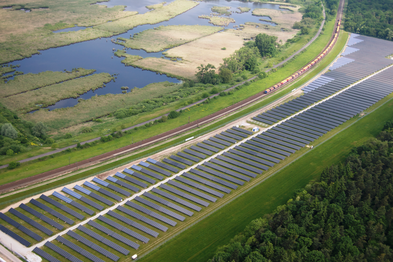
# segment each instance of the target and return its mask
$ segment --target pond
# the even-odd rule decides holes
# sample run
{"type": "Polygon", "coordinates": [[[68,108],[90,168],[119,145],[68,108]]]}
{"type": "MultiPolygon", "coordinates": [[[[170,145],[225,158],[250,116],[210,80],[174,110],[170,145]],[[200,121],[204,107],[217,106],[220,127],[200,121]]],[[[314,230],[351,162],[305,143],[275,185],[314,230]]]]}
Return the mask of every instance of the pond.
{"type": "MultiPolygon", "coordinates": [[[[20,64],[18,71],[25,73],[39,73],[45,71],[61,71],[66,70],[70,71],[74,68],[96,69],[96,73],[104,72],[117,75],[117,79],[108,83],[104,86],[93,91],[89,91],[77,98],[71,98],[60,101],[53,105],[48,107],[49,110],[75,106],[80,98],[88,99],[96,95],[114,94],[118,94],[122,93],[121,87],[124,86],[141,88],[151,83],[167,81],[177,83],[181,80],[150,71],[123,65],[121,62],[124,58],[119,58],[114,55],[113,49],[123,49],[123,46],[114,43],[110,40],[120,37],[128,38],[136,33],[159,26],[176,25],[211,25],[207,19],[201,19],[197,17],[200,15],[208,15],[212,13],[211,8],[214,6],[229,6],[232,13],[231,17],[237,22],[229,24],[226,28],[232,28],[246,22],[267,23],[272,23],[268,21],[260,21],[258,16],[252,16],[251,11],[256,8],[282,9],[279,5],[273,4],[218,0],[201,2],[194,8],[167,21],[152,25],[149,24],[136,27],[122,34],[108,38],[97,39],[41,51],[39,55],[34,55],[30,58],[26,58],[9,64],[20,64]],[[239,13],[238,7],[248,7],[252,9],[249,12],[239,13]]],[[[137,0],[112,0],[108,2],[98,3],[110,7],[118,5],[125,5],[127,11],[138,11],[140,14],[149,11],[145,6],[159,3],[163,0],[147,0],[143,1],[137,0]]],[[[163,57],[162,52],[148,53],[142,50],[127,49],[126,52],[133,55],[138,55],[142,57],[163,57]]],[[[80,30],[86,29],[82,27],[75,26],[75,27],[54,31],[57,33],[80,30]]]]}

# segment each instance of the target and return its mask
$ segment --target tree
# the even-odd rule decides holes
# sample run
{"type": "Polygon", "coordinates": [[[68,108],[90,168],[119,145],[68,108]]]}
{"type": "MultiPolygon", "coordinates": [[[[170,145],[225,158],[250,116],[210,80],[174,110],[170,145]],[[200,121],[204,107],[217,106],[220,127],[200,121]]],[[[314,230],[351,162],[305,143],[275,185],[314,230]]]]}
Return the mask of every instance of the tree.
{"type": "Polygon", "coordinates": [[[301,33],[302,35],[306,35],[309,34],[309,29],[306,27],[302,27],[301,29],[301,33]]]}
{"type": "Polygon", "coordinates": [[[16,139],[18,135],[18,131],[13,127],[11,123],[6,123],[2,125],[1,128],[0,132],[2,136],[5,136],[14,139],[16,139]]]}
{"type": "Polygon", "coordinates": [[[171,111],[168,116],[169,119],[173,119],[178,117],[180,114],[179,112],[175,111],[171,111]]]}
{"type": "Polygon", "coordinates": [[[277,37],[275,36],[270,36],[266,34],[258,34],[256,37],[255,43],[262,57],[270,56],[274,56],[276,54],[277,50],[276,43],[277,37]]]}
{"type": "Polygon", "coordinates": [[[232,79],[232,73],[230,69],[224,67],[220,67],[219,74],[220,77],[223,83],[229,83],[232,79]]]}
{"type": "Polygon", "coordinates": [[[219,82],[219,78],[217,74],[215,72],[215,66],[211,64],[207,64],[205,67],[202,63],[201,66],[197,67],[198,70],[196,74],[198,81],[204,84],[218,84],[219,82]]]}
{"type": "Polygon", "coordinates": [[[11,149],[8,149],[6,152],[7,157],[8,156],[12,156],[14,153],[15,152],[11,149]]]}
{"type": "Polygon", "coordinates": [[[47,128],[42,122],[37,123],[32,129],[32,132],[34,136],[41,138],[45,138],[46,134],[47,128]]]}

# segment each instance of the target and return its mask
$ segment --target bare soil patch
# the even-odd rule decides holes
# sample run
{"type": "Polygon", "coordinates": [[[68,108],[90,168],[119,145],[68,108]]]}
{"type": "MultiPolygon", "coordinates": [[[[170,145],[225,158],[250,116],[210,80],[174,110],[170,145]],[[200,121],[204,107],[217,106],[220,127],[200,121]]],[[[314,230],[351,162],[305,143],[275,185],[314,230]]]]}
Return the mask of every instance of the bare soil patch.
{"type": "Polygon", "coordinates": [[[160,26],[154,29],[149,29],[137,34],[134,34],[132,38],[128,39],[124,38],[118,38],[125,42],[117,42],[120,44],[128,48],[138,49],[142,49],[148,52],[156,52],[161,51],[165,49],[174,47],[214,33],[223,29],[219,27],[208,26],[194,25],[178,25],[174,26],[160,26]]]}

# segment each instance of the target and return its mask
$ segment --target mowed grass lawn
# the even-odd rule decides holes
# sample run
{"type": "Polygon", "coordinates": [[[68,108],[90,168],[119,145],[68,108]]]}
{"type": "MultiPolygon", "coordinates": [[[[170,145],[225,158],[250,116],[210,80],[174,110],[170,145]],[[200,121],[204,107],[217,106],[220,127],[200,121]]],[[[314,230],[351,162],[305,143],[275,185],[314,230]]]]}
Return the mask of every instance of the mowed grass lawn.
{"type": "Polygon", "coordinates": [[[342,131],[323,143],[308,152],[263,182],[219,209],[209,216],[150,253],[139,260],[144,262],[157,261],[206,261],[211,257],[218,247],[227,244],[235,235],[243,230],[251,220],[272,212],[276,207],[285,203],[291,198],[296,190],[305,187],[309,182],[318,178],[323,169],[333,164],[337,164],[345,158],[353,147],[360,145],[370,138],[376,136],[381,130],[385,122],[393,118],[393,100],[389,101],[373,112],[364,116],[342,131]]]}

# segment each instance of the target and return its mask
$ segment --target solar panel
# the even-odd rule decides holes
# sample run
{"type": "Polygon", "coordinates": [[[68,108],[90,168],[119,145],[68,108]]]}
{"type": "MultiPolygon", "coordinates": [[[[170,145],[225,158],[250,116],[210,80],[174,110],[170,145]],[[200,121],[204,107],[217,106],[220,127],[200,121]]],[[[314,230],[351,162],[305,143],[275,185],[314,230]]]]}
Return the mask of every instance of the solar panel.
{"type": "Polygon", "coordinates": [[[35,247],[33,251],[34,252],[38,255],[42,257],[50,262],[62,262],[60,261],[49,254],[42,250],[37,247],[35,247]]]}
{"type": "Polygon", "coordinates": [[[293,140],[285,138],[282,135],[281,137],[281,133],[277,132],[274,131],[270,133],[269,132],[265,132],[264,135],[275,139],[277,140],[281,140],[286,142],[291,143],[294,145],[301,146],[299,147],[303,147],[307,144],[302,143],[299,143],[293,140]],[[277,133],[279,134],[278,136],[277,133]],[[275,132],[276,134],[274,134],[275,132]]]}
{"type": "Polygon", "coordinates": [[[136,197],[135,200],[136,201],[145,205],[149,207],[159,211],[165,214],[181,221],[184,221],[185,219],[186,218],[172,211],[160,206],[145,199],[140,197],[136,197]]]}
{"type": "Polygon", "coordinates": [[[124,182],[117,179],[113,177],[109,176],[108,178],[107,176],[107,180],[108,180],[124,187],[135,192],[139,192],[139,188],[136,187],[124,182]]]}
{"type": "Polygon", "coordinates": [[[281,137],[281,139],[288,142],[299,146],[303,145],[304,146],[310,142],[311,142],[315,139],[304,140],[306,139],[300,138],[293,133],[292,132],[290,136],[287,131],[283,131],[282,129],[278,128],[275,129],[271,129],[267,131],[267,134],[271,135],[272,134],[276,136],[277,137],[281,137]],[[285,140],[282,138],[287,138],[287,140],[285,140]]]}
{"type": "Polygon", "coordinates": [[[92,226],[97,229],[112,237],[125,244],[135,249],[138,249],[140,245],[122,236],[103,226],[91,220],[87,223],[87,224],[92,226]]]}
{"type": "Polygon", "coordinates": [[[80,220],[84,220],[85,217],[82,215],[58,202],[44,195],[41,195],[40,198],[58,208],[71,215],[80,220]]]}
{"type": "Polygon", "coordinates": [[[120,202],[121,200],[122,202],[122,198],[115,194],[104,189],[92,184],[89,182],[85,181],[84,184],[85,185],[105,195],[120,202]]]}
{"type": "Polygon", "coordinates": [[[37,201],[31,198],[30,203],[38,207],[56,217],[60,219],[70,225],[73,225],[74,223],[74,221],[56,211],[51,208],[48,207],[40,202],[37,201]]]}
{"type": "Polygon", "coordinates": [[[178,169],[167,165],[160,162],[154,160],[150,158],[148,158],[147,161],[149,161],[149,162],[154,164],[160,167],[162,167],[175,173],[178,173],[179,171],[178,169]]]}
{"type": "Polygon", "coordinates": [[[226,132],[237,136],[239,137],[246,138],[249,136],[245,134],[246,133],[236,131],[232,129],[228,129],[227,131],[226,129],[226,132]]]}
{"type": "Polygon", "coordinates": [[[149,177],[147,177],[144,175],[140,174],[128,169],[124,169],[124,173],[125,172],[140,179],[145,181],[151,184],[155,184],[156,182],[155,180],[149,177]]]}
{"type": "Polygon", "coordinates": [[[266,170],[269,168],[253,162],[252,162],[243,158],[237,157],[234,155],[227,153],[225,153],[225,156],[220,155],[216,157],[218,158],[217,159],[225,161],[231,164],[242,168],[256,173],[261,175],[262,171],[261,169],[266,170]],[[258,166],[258,168],[255,168],[251,166],[258,166]],[[238,160],[242,162],[239,162],[232,159],[234,159],[238,160]]]}
{"type": "MultiPolygon", "coordinates": [[[[214,177],[211,178],[212,181],[222,181],[226,182],[225,180],[227,180],[238,185],[243,185],[244,183],[243,181],[239,180],[225,174],[223,174],[214,170],[201,165],[200,164],[197,168],[205,172],[221,178],[226,179],[224,180],[222,180],[218,178],[214,177]]],[[[237,186],[230,183],[228,183],[228,185],[221,183],[231,188],[236,189],[237,189],[237,186]]],[[[202,174],[202,171],[199,175],[204,176],[202,177],[208,178],[210,179],[207,174],[204,173],[202,174]]],[[[193,172],[199,171],[194,169],[190,171],[193,172]]]]}
{"type": "MultiPolygon", "coordinates": [[[[184,152],[191,155],[198,157],[201,159],[205,159],[207,156],[205,155],[195,151],[196,150],[185,149],[184,152]]],[[[200,161],[199,159],[198,161],[200,161]]]]}
{"type": "Polygon", "coordinates": [[[232,144],[236,143],[237,141],[228,137],[221,135],[216,135],[215,137],[221,140],[223,140],[232,144]]]}
{"type": "Polygon", "coordinates": [[[24,205],[26,204],[21,204],[19,207],[38,218],[52,226],[60,230],[63,230],[64,227],[51,219],[47,217],[41,213],[33,209],[28,206],[24,205]]]}
{"type": "Polygon", "coordinates": [[[177,167],[181,169],[185,169],[187,167],[183,165],[174,161],[170,160],[165,158],[164,160],[163,158],[163,161],[169,164],[177,167]]]}
{"type": "MultiPolygon", "coordinates": [[[[261,144],[267,145],[273,147],[271,148],[276,148],[286,152],[293,153],[294,153],[301,148],[300,147],[287,143],[268,137],[264,136],[259,136],[257,137],[252,139],[246,142],[248,144],[254,145],[255,146],[259,147],[263,146],[261,144]]],[[[242,145],[243,146],[245,143],[243,143],[242,145]]]]}
{"type": "Polygon", "coordinates": [[[198,143],[197,146],[207,150],[209,150],[216,153],[220,151],[219,149],[206,145],[202,143],[198,143]]]}
{"type": "Polygon", "coordinates": [[[115,261],[119,260],[119,257],[97,245],[89,240],[70,230],[67,233],[67,234],[77,240],[77,241],[82,243],[101,254],[110,259],[113,261],[115,261]]]}
{"type": "Polygon", "coordinates": [[[18,235],[7,228],[0,224],[0,230],[6,234],[13,238],[25,246],[28,247],[32,244],[31,243],[18,235]]]}
{"type": "Polygon", "coordinates": [[[28,229],[17,222],[13,220],[13,219],[2,213],[0,213],[0,218],[16,228],[24,233],[29,236],[38,241],[41,241],[42,239],[42,237],[28,229]]]}
{"type": "Polygon", "coordinates": [[[64,196],[55,191],[53,194],[56,198],[57,197],[62,200],[67,202],[69,204],[90,215],[94,215],[95,213],[94,211],[72,200],[67,197],[64,196]]]}
{"type": "Polygon", "coordinates": [[[164,189],[170,192],[180,196],[184,198],[192,201],[196,203],[206,207],[209,206],[209,203],[198,198],[181,191],[174,188],[168,186],[164,184],[163,184],[159,186],[161,187],[160,188],[164,189]]]}
{"type": "Polygon", "coordinates": [[[290,153],[283,151],[267,146],[260,144],[261,147],[259,148],[252,146],[246,143],[242,143],[240,148],[240,146],[235,147],[235,149],[252,155],[266,159],[266,155],[274,157],[277,164],[279,160],[283,160],[288,156],[290,156],[290,153]],[[269,151],[260,148],[269,148],[269,151]]]}
{"type": "MultiPolygon", "coordinates": [[[[189,173],[185,173],[181,175],[183,176],[198,182],[199,183],[206,185],[218,190],[226,193],[230,193],[231,191],[231,190],[227,188],[209,181],[196,176],[189,173]]],[[[181,182],[187,181],[188,184],[193,186],[196,185],[199,187],[203,187],[198,184],[185,179],[181,182]]],[[[212,190],[212,192],[217,192],[213,190],[212,190]]],[[[219,193],[219,194],[223,196],[223,194],[219,193]]],[[[211,190],[210,188],[209,191],[211,190]]],[[[181,181],[180,179],[179,181],[181,181]]]]}
{"type": "Polygon", "coordinates": [[[23,214],[12,208],[8,211],[12,214],[21,219],[32,226],[36,228],[42,232],[48,235],[52,235],[53,233],[52,231],[45,227],[33,220],[23,214]]]}
{"type": "Polygon", "coordinates": [[[155,166],[142,161],[141,160],[140,165],[141,165],[148,168],[153,170],[157,172],[167,176],[171,176],[171,173],[167,171],[162,169],[155,166]]]}
{"type": "Polygon", "coordinates": [[[168,184],[172,185],[183,190],[193,194],[210,201],[212,202],[216,202],[217,200],[217,199],[208,195],[197,190],[195,190],[182,184],[172,180],[168,181],[168,184]]]}
{"type": "Polygon", "coordinates": [[[156,222],[137,213],[129,209],[122,206],[119,206],[117,209],[122,212],[145,223],[150,225],[164,232],[165,232],[169,229],[167,227],[156,222]]]}
{"type": "Polygon", "coordinates": [[[115,175],[124,179],[139,186],[143,188],[147,188],[148,186],[148,185],[140,181],[129,176],[127,176],[121,173],[117,172],[115,175]]]}
{"type": "MultiPolygon", "coordinates": [[[[240,179],[244,181],[250,181],[250,178],[241,174],[232,171],[221,166],[219,166],[215,164],[208,162],[206,162],[203,164],[209,167],[217,170],[224,173],[240,179]]],[[[226,163],[218,160],[214,160],[213,158],[213,161],[218,163],[219,164],[227,165],[226,163]]],[[[244,171],[247,172],[249,171],[244,171]]],[[[236,168],[235,166],[234,168],[236,168]]]]}
{"type": "MultiPolygon", "coordinates": [[[[238,146],[234,148],[237,150],[232,149],[227,152],[230,152],[232,154],[234,154],[246,159],[247,159],[263,164],[269,166],[274,166],[274,163],[279,163],[280,161],[279,159],[271,157],[267,155],[254,152],[250,150],[244,149],[241,147],[238,146]]],[[[280,158],[283,158],[281,155],[280,158]]],[[[228,155],[229,156],[231,154],[228,154],[228,155]]]]}
{"type": "Polygon", "coordinates": [[[232,145],[230,144],[232,143],[229,143],[225,141],[215,138],[217,137],[212,137],[210,138],[209,139],[209,140],[216,143],[221,144],[227,147],[232,145]]]}
{"type": "Polygon", "coordinates": [[[129,253],[129,251],[128,250],[109,240],[101,235],[94,232],[82,226],[79,226],[77,229],[102,243],[121,253],[124,255],[128,255],[129,253]]]}
{"type": "Polygon", "coordinates": [[[192,162],[177,156],[173,155],[171,155],[170,158],[178,162],[182,163],[186,165],[190,165],[190,166],[194,164],[192,162]]]}
{"type": "Polygon", "coordinates": [[[72,262],[84,262],[67,252],[62,249],[54,244],[50,242],[46,242],[45,245],[47,247],[54,251],[63,257],[71,261],[72,262]]]}
{"type": "MultiPolygon", "coordinates": [[[[233,189],[237,189],[237,186],[224,180],[218,178],[207,174],[198,170],[194,169],[192,169],[189,171],[197,175],[203,177],[220,184],[233,189]]],[[[230,191],[228,188],[227,191],[228,189],[230,193],[230,191]]],[[[198,168],[200,167],[199,165],[198,168]]],[[[187,175],[186,177],[188,177],[187,175]]],[[[241,182],[240,180],[239,182],[241,182]]]]}
{"type": "Polygon", "coordinates": [[[59,235],[56,239],[56,240],[65,245],[71,249],[75,251],[79,254],[80,254],[94,262],[105,262],[104,260],[100,259],[94,255],[82,248],[76,245],[64,238],[60,236],[59,235]]]}
{"type": "Polygon", "coordinates": [[[135,203],[128,201],[126,204],[137,210],[153,217],[159,220],[172,226],[176,226],[177,222],[176,222],[165,217],[155,212],[141,206],[135,203]]]}
{"type": "Polygon", "coordinates": [[[157,237],[158,237],[159,233],[156,232],[138,223],[119,214],[109,210],[107,214],[127,224],[144,232],[152,236],[157,237]]]}
{"type": "Polygon", "coordinates": [[[98,195],[84,188],[77,185],[73,188],[82,192],[99,201],[107,205],[113,205],[113,202],[109,201],[109,200],[98,195]]]}
{"type": "Polygon", "coordinates": [[[136,165],[133,165],[132,168],[143,173],[153,177],[159,180],[163,180],[164,178],[164,177],[151,171],[136,165]]]}
{"type": "Polygon", "coordinates": [[[108,218],[101,216],[100,217],[99,215],[98,220],[102,221],[107,224],[137,239],[143,242],[144,243],[148,243],[149,241],[149,239],[133,231],[128,228],[121,225],[113,221],[108,218]]]}
{"type": "Polygon", "coordinates": [[[151,199],[156,201],[162,204],[180,212],[189,216],[192,216],[193,214],[194,213],[184,208],[172,203],[157,196],[147,192],[142,195],[144,196],[151,199]]]}
{"type": "Polygon", "coordinates": [[[242,140],[242,138],[236,135],[231,134],[227,132],[221,132],[221,135],[231,138],[235,140],[239,140],[238,141],[242,140]]]}
{"type": "Polygon", "coordinates": [[[98,183],[114,191],[123,195],[127,196],[127,197],[131,195],[131,193],[118,187],[111,184],[105,181],[103,181],[95,177],[93,178],[93,182],[98,183]]]}
{"type": "Polygon", "coordinates": [[[248,135],[252,135],[253,133],[253,132],[246,130],[235,126],[231,128],[236,131],[238,131],[244,133],[248,135]]]}
{"type": "Polygon", "coordinates": [[[220,149],[225,149],[226,147],[215,142],[208,140],[204,140],[203,143],[220,149]]]}
{"type": "Polygon", "coordinates": [[[152,191],[153,192],[167,198],[185,206],[196,211],[200,211],[201,209],[200,207],[189,202],[172,195],[166,192],[160,190],[156,188],[153,188],[152,191]]]}
{"type": "Polygon", "coordinates": [[[178,152],[177,155],[181,157],[195,162],[199,162],[201,160],[188,154],[186,154],[182,152],[178,152]]]}

